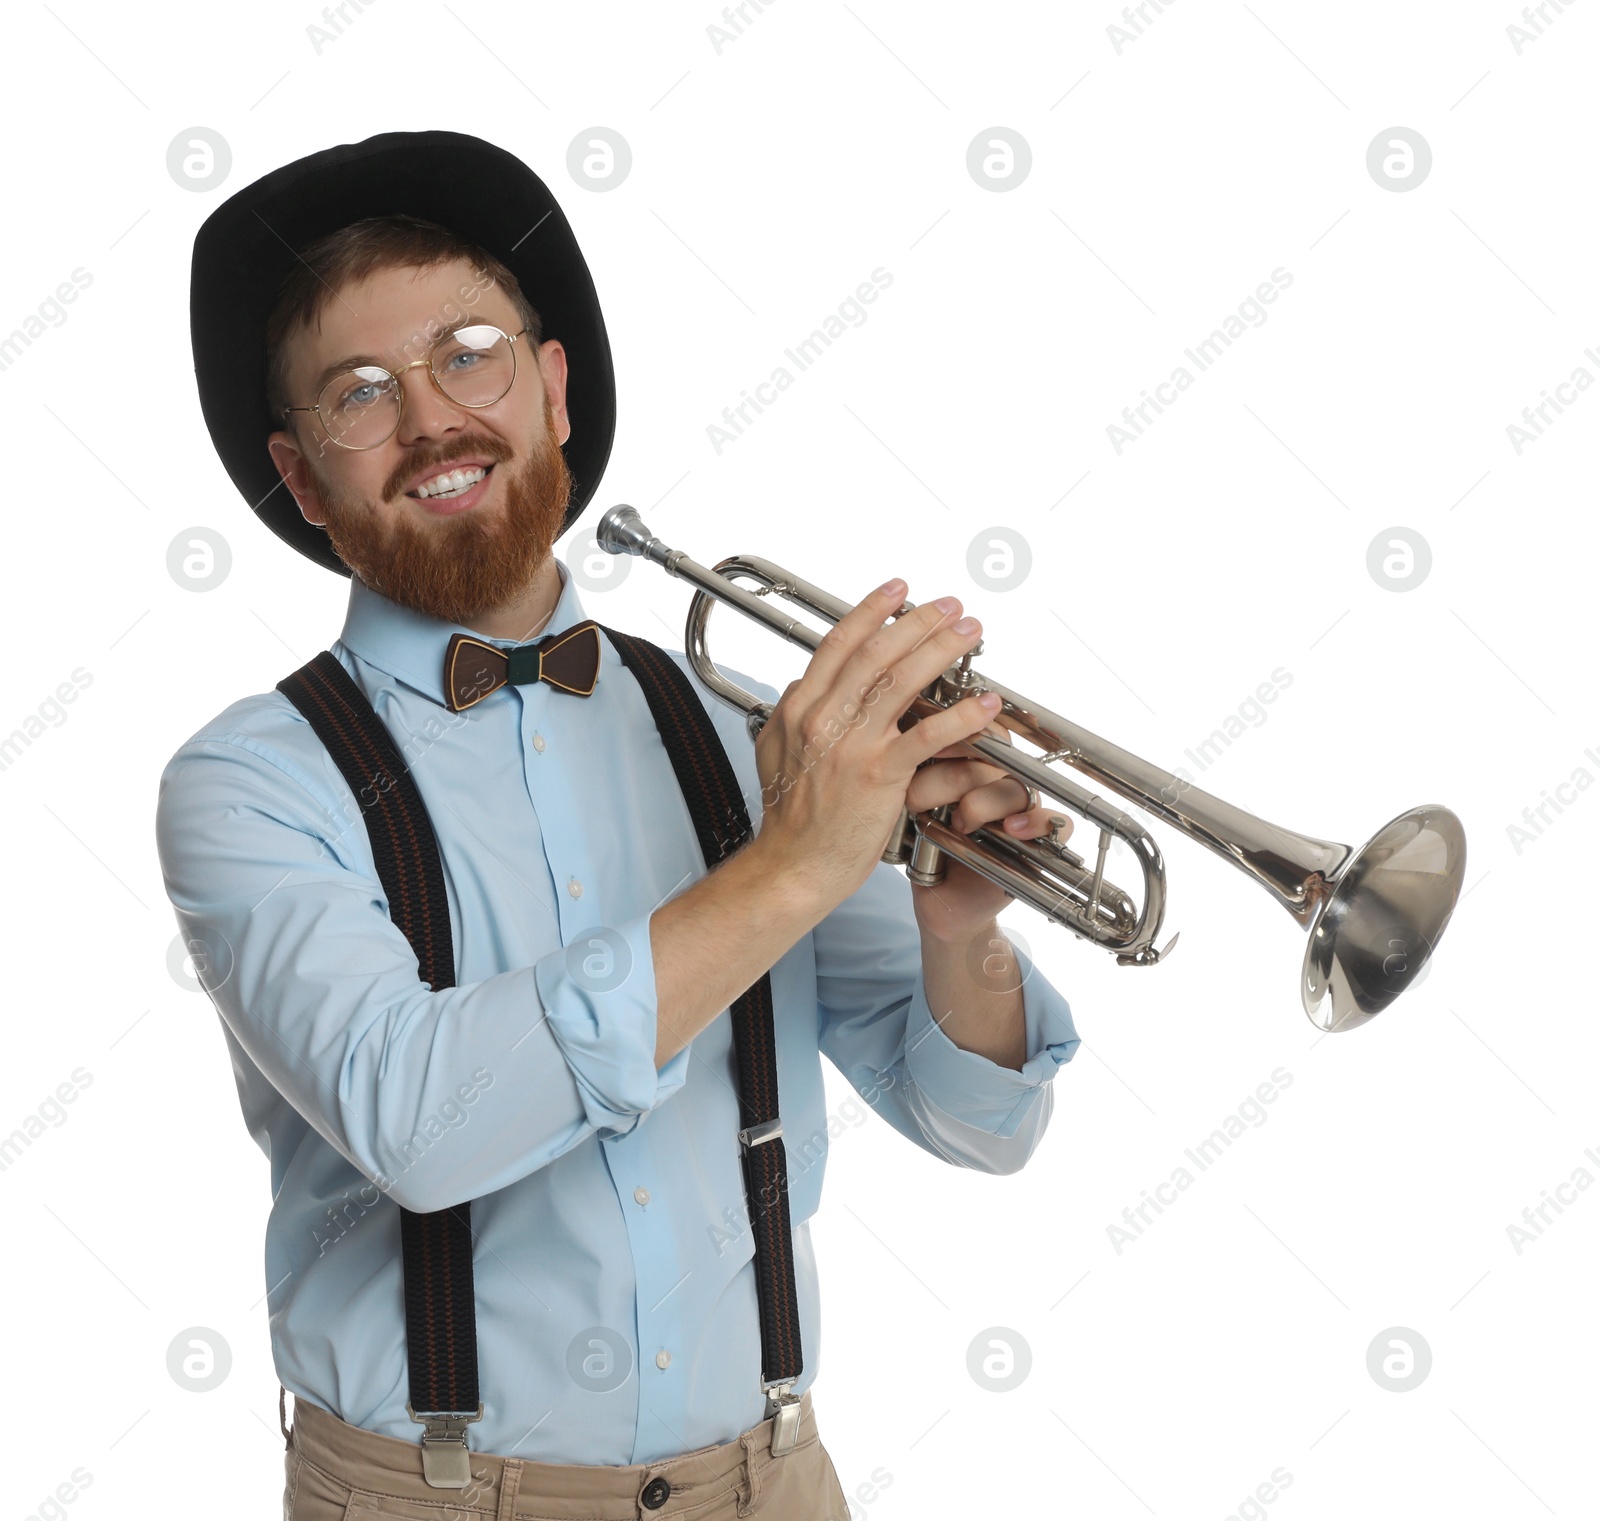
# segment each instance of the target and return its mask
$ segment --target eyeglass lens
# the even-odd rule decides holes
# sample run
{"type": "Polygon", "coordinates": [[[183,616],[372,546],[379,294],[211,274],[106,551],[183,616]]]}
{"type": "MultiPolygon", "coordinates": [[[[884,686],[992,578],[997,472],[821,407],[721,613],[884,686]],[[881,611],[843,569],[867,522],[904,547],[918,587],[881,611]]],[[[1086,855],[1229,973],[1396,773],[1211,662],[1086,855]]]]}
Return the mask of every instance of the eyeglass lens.
{"type": "MultiPolygon", "coordinates": [[[[433,373],[446,396],[467,407],[490,406],[510,389],[515,369],[512,342],[502,330],[490,325],[472,325],[443,336],[429,356],[433,373]]],[[[362,366],[331,378],[319,397],[319,416],[333,441],[351,448],[369,447],[383,441],[399,423],[400,385],[388,370],[375,366],[362,366]]]]}

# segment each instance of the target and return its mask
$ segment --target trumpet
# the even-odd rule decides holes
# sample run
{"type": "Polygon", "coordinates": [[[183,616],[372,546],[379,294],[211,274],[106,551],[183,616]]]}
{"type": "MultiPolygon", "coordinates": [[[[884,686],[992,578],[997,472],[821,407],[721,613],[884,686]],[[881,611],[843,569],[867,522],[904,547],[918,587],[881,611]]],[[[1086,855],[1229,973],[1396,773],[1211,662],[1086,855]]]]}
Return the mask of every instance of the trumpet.
{"type": "MultiPolygon", "coordinates": [[[[1358,849],[1275,826],[1122,749],[971,668],[982,641],[912,699],[901,728],[977,692],[992,691],[1003,701],[993,720],[1009,737],[978,733],[963,747],[1082,817],[1099,831],[1093,864],[1054,837],[1020,842],[984,826],[964,835],[949,824],[950,805],[901,815],[881,857],[919,885],[936,886],[943,878],[945,856],[967,866],[1076,935],[1113,952],[1119,965],[1153,966],[1170,952],[1178,936],[1156,950],[1165,907],[1165,870],[1158,844],[1141,823],[1055,768],[1062,763],[1194,839],[1260,884],[1308,933],[1299,989],[1306,1016],[1324,1033],[1353,1029],[1382,1011],[1420,977],[1454,911],[1465,871],[1465,837],[1457,814],[1437,803],[1414,807],[1390,820],[1358,849]],[[1128,849],[1143,878],[1140,903],[1106,877],[1107,855],[1114,841],[1128,849]],[[1041,752],[1029,757],[1009,740],[1015,734],[1041,752]]],[[[603,514],[596,541],[607,553],[640,556],[697,587],[686,617],[685,653],[698,677],[720,699],[744,713],[753,740],[775,707],[724,676],[709,657],[706,632],[712,606],[726,602],[804,650],[815,652],[825,635],[777,608],[781,599],[837,624],[853,607],[763,557],[731,556],[708,568],[653,536],[632,505],[618,504],[603,514]],[[749,591],[735,577],[757,583],[749,591]]],[[[892,617],[907,615],[917,605],[905,601],[892,617]]]]}

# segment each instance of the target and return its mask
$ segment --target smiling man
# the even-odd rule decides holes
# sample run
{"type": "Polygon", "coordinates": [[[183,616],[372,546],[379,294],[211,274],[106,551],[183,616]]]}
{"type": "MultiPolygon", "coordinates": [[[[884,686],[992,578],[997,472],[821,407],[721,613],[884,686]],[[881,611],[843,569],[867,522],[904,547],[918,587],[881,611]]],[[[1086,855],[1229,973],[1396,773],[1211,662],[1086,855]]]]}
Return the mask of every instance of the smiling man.
{"type": "Polygon", "coordinates": [[[324,527],[339,557],[366,586],[401,605],[492,636],[528,639],[553,607],[559,590],[551,546],[562,529],[573,483],[560,446],[571,432],[565,404],[566,356],[559,340],[537,343],[538,318],[505,274],[499,281],[464,255],[431,267],[365,268],[376,257],[395,257],[404,245],[397,234],[410,224],[418,258],[436,254],[439,236],[420,220],[402,217],[341,241],[341,263],[356,273],[337,299],[320,306],[314,332],[290,326],[311,313],[317,278],[300,265],[269,329],[275,409],[284,411],[296,427],[272,434],[267,448],[308,522],[324,527]],[[393,358],[393,374],[360,361],[398,347],[402,356],[430,341],[443,313],[459,312],[465,290],[474,296],[471,316],[456,316],[421,358],[393,358]],[[515,420],[522,449],[490,425],[489,411],[501,428],[515,420]],[[515,402],[505,405],[516,382],[519,344],[525,376],[515,402]],[[317,396],[318,402],[294,408],[282,396],[317,396]],[[413,336],[397,347],[389,336],[398,330],[413,336]],[[414,327],[396,327],[408,312],[416,316],[414,327]]]}
{"type": "Polygon", "coordinates": [[[1066,1002],[997,929],[1005,893],[953,861],[939,889],[915,889],[880,857],[903,812],[950,804],[952,825],[1042,836],[1056,820],[1014,780],[963,750],[996,709],[978,694],[900,730],[910,700],[978,642],[954,597],[907,609],[899,580],[862,597],[785,692],[727,672],[777,705],[757,737],[698,680],[685,656],[588,619],[554,545],[592,496],[612,441],[615,401],[604,322],[576,241],[545,185],[510,154],[470,136],[391,133],[303,158],[236,194],[197,235],[191,303],[198,384],[212,440],[245,499],[282,540],[351,582],[341,637],[272,690],[236,700],[180,746],[163,773],[155,827],[165,883],[199,976],[216,1006],[249,1131],[271,1163],[265,1279],[275,1368],[296,1409],[286,1436],[287,1521],[363,1516],[676,1516],[845,1521],[849,1506],[818,1431],[810,1393],[820,1360],[819,1290],[807,1223],[819,1205],[829,1143],[822,1054],[895,1131],[947,1164],[998,1174],[1022,1167],[1046,1130],[1053,1076],[1079,1045],[1066,1002]]]}

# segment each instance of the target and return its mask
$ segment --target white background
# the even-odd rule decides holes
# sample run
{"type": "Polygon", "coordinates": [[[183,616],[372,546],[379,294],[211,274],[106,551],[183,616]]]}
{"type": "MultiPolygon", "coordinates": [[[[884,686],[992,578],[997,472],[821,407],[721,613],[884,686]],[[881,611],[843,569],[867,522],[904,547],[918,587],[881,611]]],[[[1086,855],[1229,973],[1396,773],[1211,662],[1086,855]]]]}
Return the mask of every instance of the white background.
{"type": "MultiPolygon", "coordinates": [[[[712,4],[374,3],[318,44],[312,4],[135,8],[52,0],[11,17],[0,335],[23,324],[77,268],[93,283],[2,371],[10,555],[0,735],[22,726],[80,666],[93,681],[0,771],[7,849],[9,1058],[0,1069],[0,1135],[22,1125],[78,1067],[93,1081],[1,1175],[8,1437],[0,1515],[27,1516],[80,1466],[93,1481],[53,1515],[277,1515],[283,1467],[261,1277],[268,1166],[244,1130],[214,1010],[168,968],[176,933],[152,842],[156,777],[177,744],[233,699],[264,690],[338,636],[347,588],[255,524],[210,447],[194,391],[186,312],[193,232],[223,197],[295,156],[398,127],[471,130],[515,151],[554,187],[592,266],[618,363],[618,441],[599,494],[563,554],[618,500],[701,561],[761,553],[853,601],[896,572],[916,602],[954,591],[986,625],[981,668],[1169,769],[1282,668],[1293,680],[1203,775],[1205,787],[1285,827],[1355,844],[1416,802],[1454,807],[1469,835],[1467,892],[1425,981],[1376,1022],[1320,1040],[1297,1006],[1300,930],[1256,885],[1162,825],[1179,950],[1153,971],[1128,970],[1017,904],[1004,919],[1070,1001],[1085,1044],[1055,1079],[1050,1129],[1024,1171],[1001,1179],[944,1167],[856,1108],[835,1144],[816,1235],[825,1288],[817,1415],[857,1514],[880,1520],[965,1514],[1289,1518],[1593,1516],[1596,1188],[1585,1191],[1518,1253],[1506,1228],[1581,1167],[1600,1179],[1594,998],[1584,958],[1599,798],[1588,788],[1518,847],[1507,828],[1578,770],[1600,777],[1591,659],[1595,393],[1585,392],[1519,453],[1506,430],[1600,346],[1594,286],[1594,10],[1554,11],[1518,50],[1511,1],[1413,7],[1182,0],[1118,45],[1112,4],[939,8],[878,0],[772,3],[719,45],[712,4]],[[893,284],[793,387],[720,453],[706,429],[880,266],[893,284]],[[1120,1253],[1107,1230],[1278,1067],[1293,1075],[1264,1118],[1120,1253]],[[1280,267],[1293,282],[1213,367],[1119,454],[1106,429],[1280,267]],[[168,1343],[194,1325],[226,1339],[232,1373],[204,1396],[168,1376],[168,1343]],[[198,127],[227,141],[233,166],[219,188],[195,192],[168,174],[168,146],[198,127]],[[1432,1348],[1429,1377],[1402,1394],[1368,1374],[1368,1344],[1397,1326],[1432,1348]],[[231,546],[228,579],[199,595],[167,572],[169,545],[201,527],[231,546]],[[568,145],[598,126],[627,140],[632,171],[603,193],[568,174],[568,145]],[[1398,125],[1431,145],[1427,179],[1397,191],[1368,173],[1368,144],[1398,125]],[[968,145],[1000,126],[1028,142],[1031,171],[1003,192],[968,174],[968,145]],[[1032,1359],[1019,1387],[995,1394],[968,1374],[968,1346],[994,1327],[1032,1359]],[[1368,546],[1391,528],[1430,547],[1428,577],[1402,592],[1368,572],[1368,546]],[[1013,592],[985,590],[967,568],[997,528],[1026,541],[1033,569],[1013,592]],[[1240,1510],[1277,1468],[1292,1482],[1240,1510]]],[[[591,614],[680,648],[687,590],[641,561],[615,590],[584,593],[591,614]]],[[[781,684],[793,674],[777,641],[725,612],[713,620],[718,658],[781,684]]]]}

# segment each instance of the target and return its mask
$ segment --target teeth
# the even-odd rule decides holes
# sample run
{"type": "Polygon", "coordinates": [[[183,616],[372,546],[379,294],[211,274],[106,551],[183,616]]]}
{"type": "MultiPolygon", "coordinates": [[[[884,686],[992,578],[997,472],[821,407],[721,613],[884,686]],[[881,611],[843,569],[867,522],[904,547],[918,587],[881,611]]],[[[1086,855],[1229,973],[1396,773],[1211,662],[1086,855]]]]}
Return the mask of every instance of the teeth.
{"type": "Polygon", "coordinates": [[[457,495],[484,478],[487,472],[483,467],[473,467],[469,469],[459,469],[434,478],[416,489],[416,495],[420,498],[439,498],[457,495]]]}

